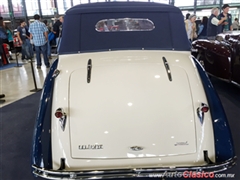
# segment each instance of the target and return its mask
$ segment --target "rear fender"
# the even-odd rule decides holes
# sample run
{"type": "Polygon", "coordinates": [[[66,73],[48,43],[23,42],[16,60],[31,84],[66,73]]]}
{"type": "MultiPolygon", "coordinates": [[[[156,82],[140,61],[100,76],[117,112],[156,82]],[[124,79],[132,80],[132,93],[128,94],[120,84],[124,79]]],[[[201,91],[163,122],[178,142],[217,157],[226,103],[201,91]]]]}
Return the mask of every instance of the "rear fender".
{"type": "Polygon", "coordinates": [[[51,110],[53,93],[54,83],[54,79],[53,74],[56,68],[58,63],[58,59],[56,60],[55,60],[51,67],[49,72],[45,80],[40,100],[39,109],[38,111],[34,129],[33,139],[32,156],[32,164],[36,164],[41,167],[46,168],[52,168],[52,164],[51,145],[51,110]]]}
{"type": "Polygon", "coordinates": [[[200,64],[194,57],[193,59],[195,62],[197,68],[202,81],[203,86],[207,97],[209,106],[211,110],[211,114],[213,126],[214,135],[215,143],[216,159],[216,163],[222,162],[232,158],[234,158],[235,155],[233,141],[230,129],[226,115],[224,109],[220,100],[211,82],[208,77],[207,73],[206,72],[200,64]]]}

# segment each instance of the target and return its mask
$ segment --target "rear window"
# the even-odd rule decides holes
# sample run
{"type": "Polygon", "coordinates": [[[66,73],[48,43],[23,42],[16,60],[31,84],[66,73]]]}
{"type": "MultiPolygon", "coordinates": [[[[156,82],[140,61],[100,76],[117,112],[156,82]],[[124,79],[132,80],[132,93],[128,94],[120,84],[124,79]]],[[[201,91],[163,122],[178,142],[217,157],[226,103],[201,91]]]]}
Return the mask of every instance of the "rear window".
{"type": "Polygon", "coordinates": [[[154,24],[151,20],[143,18],[117,18],[115,19],[105,19],[101,20],[96,23],[95,28],[97,32],[111,32],[128,31],[151,31],[155,28],[154,24]]]}
{"type": "Polygon", "coordinates": [[[173,13],[153,11],[128,12],[124,10],[120,12],[108,12],[104,13],[98,12],[67,15],[64,19],[63,33],[62,42],[60,48],[60,54],[73,53],[93,52],[100,51],[125,50],[184,50],[190,51],[190,44],[188,40],[186,31],[181,13],[173,13]],[[104,27],[100,27],[102,22],[104,27]]]}

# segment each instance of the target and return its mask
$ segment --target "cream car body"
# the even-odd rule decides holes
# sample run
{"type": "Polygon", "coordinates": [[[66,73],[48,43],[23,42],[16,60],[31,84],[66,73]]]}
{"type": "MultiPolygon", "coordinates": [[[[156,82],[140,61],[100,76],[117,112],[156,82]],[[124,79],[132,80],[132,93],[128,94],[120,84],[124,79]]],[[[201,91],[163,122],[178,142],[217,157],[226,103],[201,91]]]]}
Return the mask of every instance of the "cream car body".
{"type": "Polygon", "coordinates": [[[214,140],[210,112],[206,113],[204,124],[200,122],[196,112],[202,102],[206,104],[207,100],[196,68],[189,52],[175,52],[174,54],[170,51],[151,51],[141,50],[139,51],[123,51],[66,55],[60,57],[58,70],[61,72],[55,81],[54,99],[52,109],[52,140],[53,164],[57,170],[60,166],[60,158],[67,158],[66,168],[79,168],[88,170],[93,167],[103,169],[109,168],[113,169],[135,167],[154,167],[159,165],[168,166],[204,165],[203,151],[208,150],[209,156],[214,163],[215,159],[214,140]],[[60,106],[67,115],[66,126],[64,132],[61,128],[59,121],[54,114],[60,106]],[[92,61],[91,83],[87,83],[87,63],[90,57],[92,61]],[[171,68],[172,81],[169,80],[162,57],[166,58],[171,68]],[[101,144],[102,149],[79,149],[79,146],[101,144]],[[132,146],[139,146],[144,149],[138,151],[131,150],[132,146]]]}

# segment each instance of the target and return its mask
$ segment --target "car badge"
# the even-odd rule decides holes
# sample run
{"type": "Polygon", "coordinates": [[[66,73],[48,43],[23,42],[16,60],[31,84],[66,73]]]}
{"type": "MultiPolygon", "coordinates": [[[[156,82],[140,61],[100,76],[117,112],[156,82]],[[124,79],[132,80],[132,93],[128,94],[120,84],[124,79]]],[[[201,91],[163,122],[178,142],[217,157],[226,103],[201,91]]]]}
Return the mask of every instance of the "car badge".
{"type": "Polygon", "coordinates": [[[143,147],[137,146],[133,146],[129,148],[131,148],[131,150],[135,151],[139,151],[143,150],[143,147]]]}
{"type": "Polygon", "coordinates": [[[184,141],[186,142],[177,142],[173,145],[177,146],[180,146],[189,145],[188,141],[184,141]]]}
{"type": "Polygon", "coordinates": [[[88,144],[90,145],[79,145],[78,148],[80,150],[99,150],[103,149],[103,145],[101,144],[92,144],[94,145],[88,144]]]}

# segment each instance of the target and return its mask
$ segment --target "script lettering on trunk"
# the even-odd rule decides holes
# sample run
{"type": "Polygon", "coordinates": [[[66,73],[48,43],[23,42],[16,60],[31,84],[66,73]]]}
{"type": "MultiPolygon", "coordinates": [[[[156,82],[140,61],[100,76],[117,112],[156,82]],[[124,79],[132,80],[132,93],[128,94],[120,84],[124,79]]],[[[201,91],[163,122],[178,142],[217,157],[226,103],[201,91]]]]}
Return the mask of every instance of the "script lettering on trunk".
{"type": "Polygon", "coordinates": [[[90,145],[79,145],[78,148],[80,150],[98,150],[103,149],[103,145],[101,144],[96,144],[92,145],[88,144],[90,145]]]}

